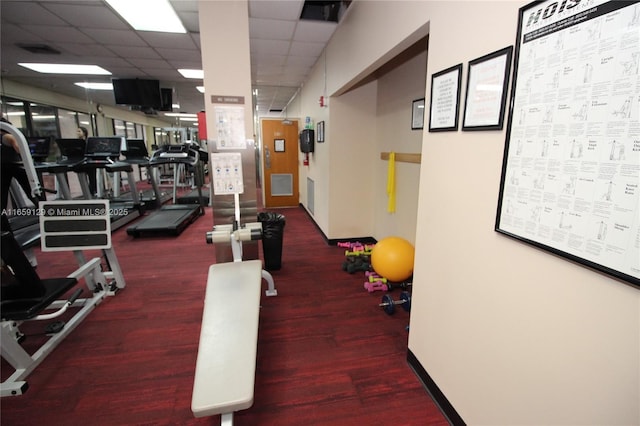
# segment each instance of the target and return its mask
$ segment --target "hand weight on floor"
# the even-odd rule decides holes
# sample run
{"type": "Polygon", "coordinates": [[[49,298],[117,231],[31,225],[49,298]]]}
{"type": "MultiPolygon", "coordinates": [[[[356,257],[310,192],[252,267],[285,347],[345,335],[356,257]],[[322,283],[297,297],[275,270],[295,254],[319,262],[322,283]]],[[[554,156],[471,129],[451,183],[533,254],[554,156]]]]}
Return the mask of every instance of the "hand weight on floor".
{"type": "Polygon", "coordinates": [[[401,305],[405,311],[409,312],[411,307],[411,295],[408,291],[403,291],[400,295],[400,300],[393,300],[390,294],[385,294],[382,298],[382,303],[379,304],[387,314],[390,315],[394,314],[396,305],[401,305]]]}

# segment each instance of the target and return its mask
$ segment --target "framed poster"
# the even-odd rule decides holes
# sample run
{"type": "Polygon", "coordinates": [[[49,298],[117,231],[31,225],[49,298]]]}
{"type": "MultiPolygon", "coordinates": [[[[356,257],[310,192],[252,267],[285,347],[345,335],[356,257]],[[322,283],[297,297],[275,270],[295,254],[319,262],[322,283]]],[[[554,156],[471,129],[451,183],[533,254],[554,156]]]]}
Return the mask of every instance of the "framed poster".
{"type": "Polygon", "coordinates": [[[456,131],[458,128],[459,102],[461,90],[462,64],[459,64],[452,67],[432,75],[429,123],[429,132],[444,131],[456,131]]]}
{"type": "Polygon", "coordinates": [[[504,112],[507,95],[507,84],[510,71],[513,47],[510,46],[469,62],[467,79],[466,96],[462,130],[499,130],[503,128],[504,112]]]}
{"type": "Polygon", "coordinates": [[[513,80],[495,230],[501,233],[640,287],[640,2],[594,0],[587,2],[534,2],[520,9],[513,80]]]}
{"type": "Polygon", "coordinates": [[[285,140],[283,139],[274,139],[274,151],[277,152],[285,152],[285,140]]]}
{"type": "Polygon", "coordinates": [[[317,123],[317,142],[322,144],[325,140],[325,125],[324,121],[321,121],[317,123]]]}
{"type": "Polygon", "coordinates": [[[423,129],[424,125],[424,118],[425,100],[426,99],[423,98],[412,101],[412,124],[411,129],[414,130],[423,129]]]}

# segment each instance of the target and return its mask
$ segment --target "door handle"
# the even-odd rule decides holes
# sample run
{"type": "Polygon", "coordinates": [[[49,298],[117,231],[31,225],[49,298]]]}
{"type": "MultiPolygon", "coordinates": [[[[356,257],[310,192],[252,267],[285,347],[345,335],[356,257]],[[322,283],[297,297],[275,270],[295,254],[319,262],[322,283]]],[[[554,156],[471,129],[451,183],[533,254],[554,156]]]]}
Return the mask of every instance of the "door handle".
{"type": "Polygon", "coordinates": [[[270,150],[269,148],[265,148],[265,161],[266,169],[270,169],[271,167],[271,161],[270,150]]]}

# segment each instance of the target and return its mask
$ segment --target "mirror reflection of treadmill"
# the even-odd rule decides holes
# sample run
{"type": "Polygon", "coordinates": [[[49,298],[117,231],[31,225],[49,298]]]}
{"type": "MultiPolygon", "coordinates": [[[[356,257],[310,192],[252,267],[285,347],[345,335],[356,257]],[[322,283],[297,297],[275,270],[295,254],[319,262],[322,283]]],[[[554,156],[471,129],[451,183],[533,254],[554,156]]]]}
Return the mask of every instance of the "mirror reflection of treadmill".
{"type": "MultiPolygon", "coordinates": [[[[134,237],[168,235],[173,236],[180,235],[191,223],[204,214],[204,201],[194,204],[171,204],[163,206],[127,228],[127,234],[134,237]]],[[[201,158],[198,150],[187,143],[182,145],[164,145],[154,152],[149,162],[151,168],[157,168],[167,165],[171,165],[175,168],[182,166],[186,168],[191,167],[194,173],[194,177],[201,199],[203,198],[201,177],[200,169],[205,158],[201,158]]],[[[174,178],[173,193],[175,201],[178,185],[174,178]]]]}
{"type": "Polygon", "coordinates": [[[122,161],[129,164],[138,166],[139,177],[139,182],[143,182],[142,169],[146,168],[147,182],[151,184],[151,188],[144,188],[138,183],[139,196],[144,209],[147,210],[158,208],[163,204],[170,200],[172,196],[170,192],[160,188],[156,179],[155,173],[151,173],[152,168],[149,164],[150,158],[144,139],[126,139],[126,150],[121,151],[125,158],[122,161]]]}
{"type": "Polygon", "coordinates": [[[113,231],[127,224],[140,216],[142,207],[137,189],[132,165],[119,160],[124,138],[119,136],[112,137],[91,137],[87,139],[84,157],[81,163],[72,166],[72,170],[83,176],[80,181],[84,199],[94,199],[89,186],[87,177],[89,173],[95,173],[99,169],[105,169],[108,173],[119,174],[126,171],[131,197],[108,198],[102,197],[109,200],[111,227],[113,231]]]}

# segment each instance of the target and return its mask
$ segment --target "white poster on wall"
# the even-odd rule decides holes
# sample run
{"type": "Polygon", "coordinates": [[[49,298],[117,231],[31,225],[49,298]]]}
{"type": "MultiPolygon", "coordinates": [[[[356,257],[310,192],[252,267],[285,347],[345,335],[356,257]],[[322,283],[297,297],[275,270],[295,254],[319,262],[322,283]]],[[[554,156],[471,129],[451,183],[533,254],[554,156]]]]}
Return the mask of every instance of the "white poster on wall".
{"type": "Polygon", "coordinates": [[[548,1],[521,8],[516,54],[516,74],[513,87],[496,230],[640,286],[640,3],[597,0],[570,0],[561,2],[548,1]]]}
{"type": "Polygon", "coordinates": [[[241,153],[237,152],[231,153],[210,153],[210,175],[212,180],[214,195],[221,195],[240,194],[244,193],[242,159],[241,153]]]}
{"type": "Polygon", "coordinates": [[[215,116],[215,120],[217,131],[217,149],[246,149],[244,110],[244,106],[217,106],[214,108],[215,116]]]}

